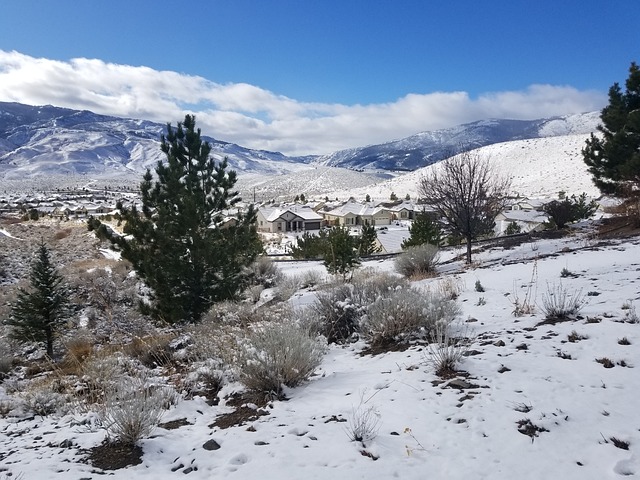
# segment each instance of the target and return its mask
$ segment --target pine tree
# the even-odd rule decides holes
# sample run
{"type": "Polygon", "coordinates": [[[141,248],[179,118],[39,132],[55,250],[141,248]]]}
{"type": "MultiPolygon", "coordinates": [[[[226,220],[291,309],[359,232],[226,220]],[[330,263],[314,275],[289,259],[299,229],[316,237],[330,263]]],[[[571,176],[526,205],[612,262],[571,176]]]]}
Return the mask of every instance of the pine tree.
{"type": "Polygon", "coordinates": [[[434,220],[426,213],[418,213],[409,228],[410,237],[405,240],[401,246],[403,250],[413,246],[421,245],[426,243],[438,246],[443,242],[443,235],[442,230],[438,222],[434,220]]]}
{"type": "Polygon", "coordinates": [[[626,198],[640,195],[640,69],[636,63],[632,61],[629,71],[629,76],[626,82],[626,92],[622,92],[619,84],[615,83],[609,90],[609,103],[601,112],[602,125],[597,128],[601,133],[601,137],[592,134],[582,152],[585,162],[588,166],[595,185],[604,193],[626,198]]]}
{"type": "Polygon", "coordinates": [[[373,225],[365,224],[367,225],[363,225],[361,233],[358,239],[358,254],[361,256],[367,256],[381,251],[381,247],[376,243],[377,237],[376,231],[373,225]]]}
{"type": "Polygon", "coordinates": [[[61,276],[51,261],[50,253],[45,244],[41,243],[38,249],[36,258],[29,273],[30,286],[28,290],[22,288],[18,291],[16,303],[12,306],[10,318],[7,323],[12,327],[11,337],[22,342],[42,342],[46,345],[47,355],[53,358],[53,343],[57,332],[67,317],[68,309],[69,294],[61,276]]]}
{"type": "Polygon", "coordinates": [[[210,157],[211,145],[202,140],[200,129],[195,129],[195,117],[187,115],[183,123],[179,123],[175,129],[167,125],[167,136],[161,137],[161,148],[168,158],[156,166],[156,181],[148,169],[141,184],[142,204],[141,212],[134,207],[122,211],[125,222],[124,233],[128,236],[118,236],[103,230],[111,241],[119,246],[125,259],[129,260],[138,274],[152,290],[150,305],[142,305],[143,309],[157,318],[170,323],[199,321],[213,303],[235,297],[248,281],[247,267],[263,249],[255,227],[256,214],[252,206],[245,214],[238,213],[232,218],[224,217],[240,200],[238,193],[232,190],[236,182],[236,172],[227,170],[227,160],[217,163],[210,157]]]}
{"type": "Polygon", "coordinates": [[[312,234],[308,231],[297,237],[297,241],[295,246],[290,247],[290,254],[295,259],[314,259],[323,258],[327,247],[327,236],[325,230],[320,230],[317,235],[312,234]]]}
{"type": "Polygon", "coordinates": [[[358,238],[351,235],[348,227],[335,226],[327,233],[327,248],[324,258],[324,264],[330,274],[341,274],[345,280],[347,274],[360,265],[360,258],[358,252],[358,238]]]}

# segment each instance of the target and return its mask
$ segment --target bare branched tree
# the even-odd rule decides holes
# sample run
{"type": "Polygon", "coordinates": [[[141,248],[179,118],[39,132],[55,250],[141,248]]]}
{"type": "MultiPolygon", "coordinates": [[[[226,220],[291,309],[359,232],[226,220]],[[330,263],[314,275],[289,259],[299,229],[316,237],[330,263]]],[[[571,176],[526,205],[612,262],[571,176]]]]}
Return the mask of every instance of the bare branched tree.
{"type": "Polygon", "coordinates": [[[495,224],[495,218],[505,205],[510,185],[510,179],[499,174],[492,163],[473,152],[463,152],[441,162],[433,167],[419,180],[418,189],[421,199],[435,211],[447,224],[451,233],[463,237],[467,244],[466,262],[471,264],[471,242],[480,236],[491,232],[495,224]]]}

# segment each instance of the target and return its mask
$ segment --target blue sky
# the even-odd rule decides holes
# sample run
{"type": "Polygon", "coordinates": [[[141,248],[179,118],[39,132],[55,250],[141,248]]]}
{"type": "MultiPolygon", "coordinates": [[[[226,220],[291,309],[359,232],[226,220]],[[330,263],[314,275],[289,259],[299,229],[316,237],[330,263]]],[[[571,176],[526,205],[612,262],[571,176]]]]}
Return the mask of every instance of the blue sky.
{"type": "Polygon", "coordinates": [[[339,1],[245,0],[175,2],[149,1],[22,0],[3,3],[0,26],[0,101],[57,105],[166,122],[179,120],[187,110],[195,112],[206,134],[246,146],[281,151],[292,154],[325,153],[338,149],[381,142],[424,131],[490,117],[533,118],[599,109],[606,103],[606,91],[613,82],[624,82],[631,61],[640,61],[640,1],[636,0],[441,1],[413,0],[343,0],[339,1]]]}

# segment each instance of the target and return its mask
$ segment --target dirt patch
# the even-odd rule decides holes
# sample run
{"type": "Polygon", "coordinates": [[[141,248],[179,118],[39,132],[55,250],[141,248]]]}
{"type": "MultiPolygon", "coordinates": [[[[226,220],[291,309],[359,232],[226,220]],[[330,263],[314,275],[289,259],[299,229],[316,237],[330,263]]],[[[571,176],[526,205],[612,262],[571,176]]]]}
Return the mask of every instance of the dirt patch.
{"type": "Polygon", "coordinates": [[[158,427],[168,430],[172,430],[177,429],[183,426],[192,425],[192,423],[188,422],[186,418],[181,418],[183,419],[179,419],[159,424],[158,427]]]}
{"type": "Polygon", "coordinates": [[[387,341],[369,345],[359,352],[359,356],[368,356],[366,355],[374,356],[390,352],[401,352],[405,351],[413,345],[407,342],[403,342],[392,340],[387,341]]]}
{"type": "Polygon", "coordinates": [[[265,410],[260,408],[256,409],[245,405],[237,408],[234,412],[218,416],[215,421],[208,426],[211,428],[217,427],[223,429],[229,428],[235,426],[240,426],[252,421],[254,421],[261,417],[270,414],[265,410]]]}
{"type": "Polygon", "coordinates": [[[141,447],[134,445],[118,443],[104,442],[90,450],[89,461],[95,467],[104,470],[115,470],[132,466],[142,463],[143,452],[141,447]]]}
{"type": "Polygon", "coordinates": [[[597,235],[599,239],[624,238],[635,236],[640,236],[640,225],[637,218],[625,216],[617,216],[604,219],[602,221],[598,228],[597,235]]]}

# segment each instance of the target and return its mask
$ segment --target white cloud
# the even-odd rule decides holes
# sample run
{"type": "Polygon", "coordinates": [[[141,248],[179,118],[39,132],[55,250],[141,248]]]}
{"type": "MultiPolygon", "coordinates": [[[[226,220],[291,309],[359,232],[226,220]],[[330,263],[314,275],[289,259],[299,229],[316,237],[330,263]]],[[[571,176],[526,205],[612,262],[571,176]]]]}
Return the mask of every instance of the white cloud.
{"type": "Polygon", "coordinates": [[[279,151],[292,155],[326,153],[341,149],[367,145],[404,137],[422,131],[437,129],[486,118],[530,119],[598,110],[607,102],[603,92],[581,91],[569,86],[533,85],[522,91],[486,93],[474,99],[464,92],[411,93],[391,103],[360,105],[305,103],[245,83],[219,84],[201,77],[169,71],[158,71],[150,68],[113,64],[94,59],[73,59],[67,62],[32,57],[16,52],[0,51],[0,100],[36,105],[49,104],[69,108],[90,110],[97,113],[174,123],[190,112],[197,114],[199,125],[205,134],[248,147],[279,151]]]}

